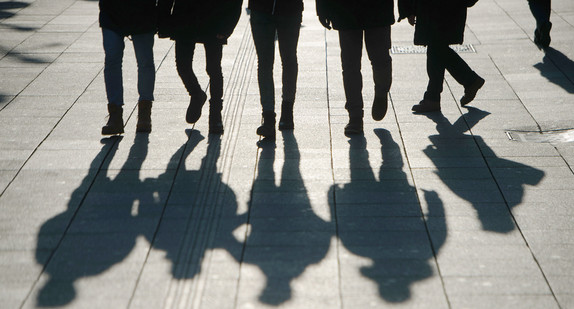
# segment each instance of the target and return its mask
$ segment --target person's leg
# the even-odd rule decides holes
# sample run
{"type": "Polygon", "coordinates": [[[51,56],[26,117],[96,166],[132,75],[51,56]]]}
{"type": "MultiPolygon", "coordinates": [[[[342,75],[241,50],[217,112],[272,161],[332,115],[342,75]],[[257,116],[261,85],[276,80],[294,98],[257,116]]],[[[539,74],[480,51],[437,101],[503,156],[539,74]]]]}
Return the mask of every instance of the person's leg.
{"type": "Polygon", "coordinates": [[[124,37],[114,31],[102,27],[103,47],[105,52],[104,69],[104,77],[107,99],[108,103],[107,106],[109,117],[106,125],[102,127],[102,135],[112,135],[124,133],[123,124],[123,90],[122,67],[123,54],[125,46],[124,37]]]}
{"type": "Polygon", "coordinates": [[[191,41],[181,40],[176,40],[175,45],[175,58],[177,71],[184,85],[190,96],[194,97],[193,96],[198,93],[203,91],[193,70],[193,66],[192,66],[195,48],[195,42],[191,41]]]}
{"type": "Polygon", "coordinates": [[[124,36],[106,28],[102,28],[103,41],[103,45],[105,53],[104,72],[104,78],[108,103],[120,106],[124,105],[123,96],[123,87],[122,66],[123,56],[125,45],[124,40],[124,36]]]}
{"type": "Polygon", "coordinates": [[[279,21],[277,29],[278,42],[282,65],[282,94],[281,117],[279,125],[280,130],[294,129],[293,118],[293,106],[295,101],[298,70],[297,49],[302,17],[297,15],[297,17],[283,18],[279,21]]]}
{"type": "Polygon", "coordinates": [[[536,21],[536,26],[534,42],[536,45],[543,49],[549,47],[551,40],[550,35],[550,31],[552,27],[552,23],[550,22],[551,8],[551,0],[528,0],[530,9],[536,21]]]}
{"type": "Polygon", "coordinates": [[[148,33],[146,34],[132,35],[132,39],[136,57],[138,69],[138,91],[139,95],[138,104],[138,119],[135,131],[147,133],[151,132],[151,117],[152,101],[154,100],[155,68],[153,55],[154,33],[148,33]]]}
{"type": "Polygon", "coordinates": [[[443,49],[441,52],[441,61],[444,65],[445,69],[449,72],[458,83],[466,87],[470,86],[478,78],[478,76],[468,65],[462,58],[461,56],[449,47],[443,47],[443,49]]]}
{"type": "Polygon", "coordinates": [[[260,96],[260,100],[262,108],[263,124],[257,130],[257,134],[262,136],[271,138],[275,136],[275,93],[273,75],[273,69],[275,46],[276,24],[272,16],[252,10],[250,19],[252,34],[258,59],[258,81],[260,96]]]}
{"type": "Polygon", "coordinates": [[[368,55],[371,62],[375,87],[375,96],[372,111],[372,117],[376,120],[382,120],[386,113],[388,105],[387,96],[391,86],[392,80],[392,59],[390,55],[391,41],[391,30],[390,26],[389,26],[365,30],[365,44],[368,55]]]}
{"type": "Polygon", "coordinates": [[[258,59],[258,81],[260,93],[260,98],[263,111],[274,111],[275,99],[275,93],[273,75],[273,69],[275,49],[275,44],[276,26],[272,19],[272,17],[260,12],[252,11],[250,20],[253,39],[255,46],[258,59]]]}
{"type": "Polygon", "coordinates": [[[445,69],[443,61],[444,58],[442,54],[445,49],[449,49],[448,45],[444,44],[432,44],[427,47],[427,59],[426,63],[427,73],[429,80],[425,94],[422,101],[412,107],[412,111],[416,113],[422,113],[427,112],[440,111],[440,98],[443,88],[443,84],[445,69]]]}
{"type": "Polygon", "coordinates": [[[363,30],[341,30],[339,33],[339,37],[341,53],[342,72],[346,101],[345,107],[349,113],[351,118],[362,118],[363,114],[362,82],[361,65],[362,50],[363,34],[363,30]]]}
{"type": "Polygon", "coordinates": [[[204,43],[206,58],[206,70],[210,80],[210,94],[209,127],[209,132],[213,134],[223,134],[223,129],[222,117],[221,114],[223,101],[223,77],[221,65],[223,45],[218,42],[204,43]]]}
{"type": "Polygon", "coordinates": [[[176,65],[178,73],[188,92],[191,98],[186,113],[186,121],[189,123],[194,123],[198,121],[201,116],[201,111],[207,97],[200,85],[195,74],[194,74],[192,65],[195,47],[195,42],[183,40],[176,40],[175,49],[176,65]]]}
{"type": "Polygon", "coordinates": [[[154,33],[148,33],[146,34],[132,35],[132,37],[138,69],[138,84],[139,100],[154,101],[155,70],[153,50],[154,42],[154,33]]]}
{"type": "Polygon", "coordinates": [[[550,21],[551,9],[551,0],[528,0],[529,7],[533,16],[535,19],[537,24],[537,28],[546,23],[550,21]]]}

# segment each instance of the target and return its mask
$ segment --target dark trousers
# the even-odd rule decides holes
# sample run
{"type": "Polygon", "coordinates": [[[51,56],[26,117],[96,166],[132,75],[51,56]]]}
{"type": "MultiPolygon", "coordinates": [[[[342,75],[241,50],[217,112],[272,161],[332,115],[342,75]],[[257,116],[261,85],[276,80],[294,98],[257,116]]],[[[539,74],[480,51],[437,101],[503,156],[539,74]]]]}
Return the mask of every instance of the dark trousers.
{"type": "Polygon", "coordinates": [[[529,6],[532,13],[536,21],[537,27],[538,28],[543,25],[550,21],[551,9],[551,0],[528,0],[529,6]]]}
{"type": "Polygon", "coordinates": [[[297,48],[302,18],[301,16],[288,17],[267,14],[256,11],[251,11],[250,23],[254,42],[258,59],[258,81],[260,94],[260,98],[263,111],[274,111],[275,107],[275,89],[273,77],[273,70],[275,50],[275,41],[277,38],[282,65],[282,101],[293,103],[295,99],[298,70],[297,53],[297,48]]]}
{"type": "Polygon", "coordinates": [[[375,89],[375,96],[386,96],[390,89],[392,81],[392,61],[389,50],[391,46],[391,30],[390,26],[363,30],[339,30],[339,37],[341,53],[342,71],[346,102],[345,107],[348,111],[351,117],[362,117],[363,113],[363,104],[362,90],[363,84],[361,70],[361,64],[363,41],[364,40],[368,56],[372,66],[375,89]]]}
{"type": "MultiPolygon", "coordinates": [[[[176,66],[179,75],[188,92],[192,97],[197,94],[202,92],[203,90],[197,79],[192,66],[196,42],[184,40],[176,40],[175,47],[176,66]]],[[[222,102],[223,94],[223,78],[221,65],[222,55],[222,44],[217,41],[212,43],[204,43],[206,58],[206,69],[210,82],[210,102],[222,102]]]]}
{"type": "Polygon", "coordinates": [[[472,84],[478,77],[478,76],[459,55],[446,44],[437,43],[428,45],[427,50],[427,72],[429,79],[427,90],[424,96],[425,99],[433,101],[440,101],[440,94],[442,93],[445,70],[449,72],[458,83],[466,87],[472,84]]]}

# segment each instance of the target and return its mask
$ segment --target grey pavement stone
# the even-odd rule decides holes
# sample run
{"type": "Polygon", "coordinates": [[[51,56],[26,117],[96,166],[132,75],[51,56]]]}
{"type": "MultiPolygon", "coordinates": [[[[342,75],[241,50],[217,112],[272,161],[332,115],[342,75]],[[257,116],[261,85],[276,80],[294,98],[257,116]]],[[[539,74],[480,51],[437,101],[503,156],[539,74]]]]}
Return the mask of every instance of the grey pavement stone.
{"type": "MultiPolygon", "coordinates": [[[[230,308],[362,308],[374,307],[443,308],[572,308],[572,238],[571,228],[572,150],[569,144],[522,143],[508,140],[506,130],[568,129],[572,120],[569,111],[573,89],[572,6],[568,0],[553,0],[552,48],[543,53],[532,43],[535,23],[526,3],[515,0],[480,1],[469,12],[464,42],[472,44],[477,52],[460,54],[487,82],[470,107],[460,108],[458,100],[465,90],[447,73],[441,115],[412,115],[410,108],[421,99],[427,82],[424,54],[393,54],[393,81],[388,115],[380,123],[370,120],[373,91],[372,71],[365,51],[363,65],[365,112],[365,134],[357,139],[342,135],[347,120],[337,31],[326,31],[318,24],[313,1],[306,3],[299,43],[299,77],[294,132],[279,132],[275,143],[260,143],[255,131],[261,120],[255,54],[247,13],[243,15],[224,52],[223,67],[225,78],[224,116],[225,134],[218,139],[207,135],[207,116],[192,126],[183,120],[189,97],[175,69],[173,41],[157,39],[154,47],[157,72],[152,134],[134,134],[137,115],[136,65],[132,44],[127,43],[124,61],[126,133],[123,138],[101,139],[100,130],[106,119],[103,54],[96,2],[71,0],[38,1],[0,5],[0,156],[0,307],[160,308],[165,307],[230,308]]],[[[412,46],[413,27],[403,22],[393,25],[393,45],[412,46]]],[[[198,48],[194,63],[201,85],[208,86],[203,48],[198,48]]],[[[278,103],[282,69],[277,56],[274,73],[278,103]]]]}

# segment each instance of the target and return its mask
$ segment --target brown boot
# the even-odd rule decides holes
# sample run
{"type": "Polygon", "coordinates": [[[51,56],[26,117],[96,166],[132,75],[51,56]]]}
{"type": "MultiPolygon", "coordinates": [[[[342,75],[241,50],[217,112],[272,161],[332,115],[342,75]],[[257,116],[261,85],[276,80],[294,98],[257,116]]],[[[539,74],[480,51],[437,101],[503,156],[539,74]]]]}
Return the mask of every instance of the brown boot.
{"type": "Polygon", "coordinates": [[[138,102],[138,121],[136,127],[136,132],[141,133],[150,133],[152,128],[151,121],[151,117],[152,101],[147,100],[143,100],[138,102]]]}
{"type": "Polygon", "coordinates": [[[115,104],[108,104],[107,106],[109,114],[108,122],[102,129],[102,135],[115,135],[124,133],[123,116],[123,107],[115,104]]]}

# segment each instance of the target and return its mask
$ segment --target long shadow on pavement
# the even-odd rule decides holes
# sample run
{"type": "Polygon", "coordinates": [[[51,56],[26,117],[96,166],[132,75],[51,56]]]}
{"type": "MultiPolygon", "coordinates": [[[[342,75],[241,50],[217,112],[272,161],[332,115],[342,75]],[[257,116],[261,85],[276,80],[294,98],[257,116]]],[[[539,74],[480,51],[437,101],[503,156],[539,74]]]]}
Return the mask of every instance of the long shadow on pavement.
{"type": "MultiPolygon", "coordinates": [[[[442,227],[435,232],[431,244],[416,191],[409,181],[407,175],[403,169],[404,165],[399,145],[393,140],[389,131],[377,128],[375,132],[380,140],[383,161],[379,171],[379,180],[376,179],[369,162],[369,153],[366,146],[366,139],[362,136],[353,136],[349,141],[349,155],[351,175],[350,182],[341,186],[337,185],[332,188],[330,194],[335,194],[335,203],[330,206],[336,209],[339,229],[339,237],[344,247],[354,255],[369,258],[373,263],[369,266],[361,266],[360,271],[363,276],[372,280],[378,285],[379,294],[386,302],[397,303],[408,301],[413,295],[411,289],[413,284],[436,275],[433,259],[446,241],[446,226],[443,205],[436,192],[428,191],[423,194],[429,207],[427,215],[443,218],[442,227]]],[[[354,287],[351,279],[348,284],[344,277],[352,277],[357,265],[352,264],[355,258],[342,256],[343,291],[351,298],[364,298],[364,292],[360,287],[354,287]]]]}
{"type": "Polygon", "coordinates": [[[454,193],[461,198],[469,202],[475,209],[484,230],[502,233],[508,233],[516,228],[510,211],[522,202],[525,185],[537,185],[544,176],[544,172],[540,170],[521,163],[498,157],[495,153],[480,136],[463,134],[475,126],[480,120],[489,115],[489,113],[473,107],[468,107],[468,112],[460,116],[452,125],[442,113],[430,113],[425,115],[435,123],[439,134],[428,137],[432,143],[424,151],[437,168],[436,172],[440,179],[454,193]],[[458,161],[464,168],[449,168],[445,163],[458,161]],[[481,151],[474,151],[477,147],[481,151]],[[508,207],[499,207],[504,204],[508,207]]]}
{"type": "Polygon", "coordinates": [[[543,62],[535,64],[534,67],[538,69],[543,77],[547,78],[549,82],[551,82],[561,87],[570,94],[574,94],[574,61],[573,61],[560,51],[550,47],[545,50],[545,55],[543,58],[543,62]]]}
{"type": "MultiPolygon", "coordinates": [[[[201,162],[200,166],[197,170],[187,169],[185,165],[186,159],[204,137],[198,131],[192,130],[190,134],[190,141],[178,150],[170,161],[182,160],[183,164],[178,171],[166,210],[156,236],[148,239],[154,248],[165,252],[165,258],[171,261],[173,279],[192,279],[202,271],[201,266],[207,250],[218,248],[222,248],[228,251],[235,259],[239,260],[244,245],[234,237],[233,232],[247,220],[247,214],[237,214],[237,199],[230,187],[223,183],[221,173],[217,173],[217,164],[221,151],[221,137],[217,135],[209,135],[207,151],[201,162]],[[214,233],[213,243],[209,239],[210,233],[214,233]],[[218,219],[222,220],[219,225],[215,223],[218,219]],[[219,204],[218,198],[224,199],[219,204]]],[[[167,174],[158,176],[169,179],[172,175],[167,174]]]]}
{"type": "Polygon", "coordinates": [[[94,160],[88,174],[80,186],[73,193],[67,210],[44,223],[38,234],[38,242],[36,254],[37,263],[45,265],[44,276],[48,276],[37,297],[37,305],[41,307],[63,306],[73,301],[76,297],[76,289],[74,285],[81,278],[96,276],[104,273],[114,265],[123,261],[132,252],[138,235],[142,234],[146,225],[155,224],[156,220],[145,215],[147,210],[158,213],[159,206],[152,196],[152,191],[143,189],[140,177],[141,166],[147,155],[148,135],[138,135],[130,149],[128,159],[120,171],[115,175],[101,175],[101,171],[113,174],[115,171],[108,171],[108,166],[118,148],[119,143],[113,144],[112,151],[106,144],[94,160]],[[51,247],[51,243],[44,243],[53,233],[60,233],[64,236],[53,252],[44,250],[51,247]],[[140,205],[137,216],[133,215],[135,201],[140,205]],[[104,158],[104,164],[98,168],[104,158]]]}
{"type": "Polygon", "coordinates": [[[330,246],[331,239],[334,233],[332,225],[322,219],[314,212],[304,183],[301,175],[300,166],[301,157],[296,139],[292,131],[283,131],[284,153],[284,162],[278,186],[276,183],[276,176],[274,170],[276,141],[264,140],[260,143],[261,151],[257,174],[252,190],[252,198],[250,202],[250,217],[251,233],[247,240],[245,253],[242,262],[254,265],[260,268],[266,278],[265,289],[259,294],[259,300],[263,303],[273,305],[279,305],[291,299],[293,294],[291,285],[294,279],[302,275],[309,266],[320,262],[325,258],[330,246]]]}

